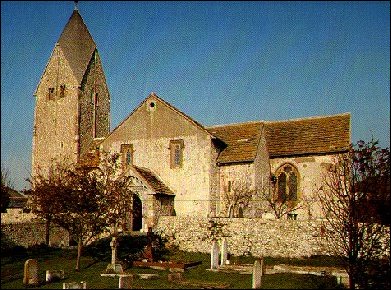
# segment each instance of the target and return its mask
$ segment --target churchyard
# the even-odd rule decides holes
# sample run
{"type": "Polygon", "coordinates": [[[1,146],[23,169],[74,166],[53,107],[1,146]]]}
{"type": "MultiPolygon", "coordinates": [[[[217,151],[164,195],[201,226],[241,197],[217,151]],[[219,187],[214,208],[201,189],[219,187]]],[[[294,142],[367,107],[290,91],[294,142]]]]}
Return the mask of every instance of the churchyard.
{"type": "Polygon", "coordinates": [[[274,289],[302,289],[325,288],[332,289],[344,287],[332,273],[323,269],[337,269],[337,262],[331,257],[315,257],[303,259],[273,258],[267,257],[260,259],[250,256],[233,256],[220,251],[215,244],[211,245],[211,254],[180,251],[174,248],[155,247],[153,258],[149,255],[145,237],[129,237],[119,239],[113,261],[113,249],[110,245],[110,239],[105,239],[86,248],[83,252],[80,272],[74,271],[77,252],[74,248],[51,248],[42,245],[28,248],[18,247],[5,251],[2,246],[1,273],[1,288],[8,289],[19,289],[27,287],[34,289],[104,289],[131,289],[242,289],[257,288],[274,289]],[[108,271],[113,262],[122,265],[121,273],[116,273],[112,270],[108,271]],[[162,267],[156,267],[152,260],[163,265],[171,264],[178,268],[162,267]],[[146,264],[136,266],[135,260],[146,264]],[[189,265],[183,268],[179,265],[189,265]],[[147,264],[154,265],[150,268],[147,264]]]}

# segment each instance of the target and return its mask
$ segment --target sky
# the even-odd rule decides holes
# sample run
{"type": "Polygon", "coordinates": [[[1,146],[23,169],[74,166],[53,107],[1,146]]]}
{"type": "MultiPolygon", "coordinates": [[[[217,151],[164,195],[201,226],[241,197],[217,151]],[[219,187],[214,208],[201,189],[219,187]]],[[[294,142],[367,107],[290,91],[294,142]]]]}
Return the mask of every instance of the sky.
{"type": "MultiPolygon", "coordinates": [[[[79,1],[78,9],[96,44],[101,58],[111,97],[111,131],[124,119],[152,92],[205,126],[260,120],[272,121],[351,112],[351,141],[379,139],[381,147],[390,147],[390,3],[373,1],[363,2],[322,2],[269,2],[181,1],[175,2],[79,1]]],[[[74,8],[74,1],[1,1],[1,166],[10,172],[10,180],[18,191],[30,186],[25,180],[31,173],[32,135],[35,100],[33,95],[53,49],[74,8]]]]}

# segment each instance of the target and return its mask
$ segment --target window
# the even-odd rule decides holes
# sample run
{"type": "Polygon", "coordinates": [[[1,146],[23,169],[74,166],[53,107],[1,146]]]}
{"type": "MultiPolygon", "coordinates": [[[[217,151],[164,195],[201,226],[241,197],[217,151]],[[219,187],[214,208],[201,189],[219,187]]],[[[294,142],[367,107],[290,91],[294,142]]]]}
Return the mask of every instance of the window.
{"type": "Polygon", "coordinates": [[[184,143],[182,139],[178,139],[180,140],[171,140],[170,143],[170,167],[173,168],[178,168],[182,167],[183,163],[183,153],[184,143]]]}
{"type": "Polygon", "coordinates": [[[65,96],[65,84],[61,85],[60,86],[60,98],[64,98],[65,96]]]}
{"type": "Polygon", "coordinates": [[[121,155],[122,159],[121,161],[125,168],[131,165],[133,165],[133,145],[131,144],[121,144],[121,155]]]}
{"type": "Polygon", "coordinates": [[[289,164],[285,164],[278,169],[276,173],[277,179],[277,200],[281,202],[285,202],[287,201],[292,202],[296,202],[298,199],[298,171],[293,165],[289,164]]]}
{"type": "Polygon", "coordinates": [[[55,98],[54,93],[54,88],[50,87],[49,89],[48,87],[48,100],[54,100],[54,96],[55,98]]]}

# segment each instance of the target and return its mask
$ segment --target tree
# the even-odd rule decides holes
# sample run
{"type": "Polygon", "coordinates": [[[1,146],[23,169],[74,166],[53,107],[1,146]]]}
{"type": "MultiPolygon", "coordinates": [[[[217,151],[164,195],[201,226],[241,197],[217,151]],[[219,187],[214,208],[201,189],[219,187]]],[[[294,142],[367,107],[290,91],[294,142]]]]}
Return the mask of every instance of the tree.
{"type": "Polygon", "coordinates": [[[278,192],[277,179],[273,174],[269,183],[264,183],[260,190],[262,200],[265,201],[267,210],[272,212],[277,220],[299,209],[306,207],[309,213],[313,202],[313,200],[304,196],[299,200],[296,192],[295,198],[291,198],[289,194],[282,194],[278,192]]]}
{"type": "Polygon", "coordinates": [[[9,204],[10,200],[9,190],[11,186],[11,184],[9,170],[2,166],[1,171],[1,212],[5,212],[9,204]]]}
{"type": "Polygon", "coordinates": [[[47,220],[48,225],[51,221],[67,230],[71,236],[76,238],[78,243],[78,253],[75,270],[80,271],[80,260],[82,252],[82,248],[92,240],[107,230],[107,223],[105,198],[98,189],[98,181],[95,174],[88,170],[80,168],[77,169],[72,165],[67,166],[56,162],[51,168],[51,173],[47,176],[41,172],[33,177],[33,188],[31,192],[32,200],[32,208],[33,212],[47,220]]]}
{"type": "MultiPolygon", "coordinates": [[[[80,261],[83,247],[103,234],[116,234],[119,227],[123,225],[126,216],[131,215],[131,195],[130,187],[131,177],[121,173],[118,162],[119,154],[103,154],[99,166],[66,165],[56,162],[51,166],[49,175],[43,173],[39,170],[32,180],[33,188],[31,192],[33,212],[45,219],[48,225],[52,222],[68,230],[71,236],[77,239],[78,247],[78,252],[75,270],[80,271],[80,261]]],[[[47,225],[47,239],[49,230],[47,225]]]]}
{"type": "Polygon", "coordinates": [[[223,199],[225,211],[227,217],[243,217],[243,212],[248,206],[250,202],[253,198],[256,191],[252,184],[250,179],[248,175],[244,175],[239,177],[232,181],[229,181],[228,186],[223,192],[223,199]]]}
{"type": "Polygon", "coordinates": [[[317,195],[324,217],[323,222],[324,236],[330,251],[344,262],[349,278],[350,289],[354,289],[357,283],[358,287],[390,288],[389,278],[372,280],[373,270],[379,273],[380,265],[385,265],[385,270],[389,273],[390,264],[389,255],[390,244],[389,233],[389,224],[382,219],[382,212],[377,205],[387,203],[389,209],[390,191],[390,176],[389,149],[380,149],[377,141],[373,140],[367,143],[360,141],[350,147],[349,152],[336,156],[334,163],[330,168],[324,178],[323,184],[317,195]],[[388,258],[383,259],[388,250],[388,258]]]}

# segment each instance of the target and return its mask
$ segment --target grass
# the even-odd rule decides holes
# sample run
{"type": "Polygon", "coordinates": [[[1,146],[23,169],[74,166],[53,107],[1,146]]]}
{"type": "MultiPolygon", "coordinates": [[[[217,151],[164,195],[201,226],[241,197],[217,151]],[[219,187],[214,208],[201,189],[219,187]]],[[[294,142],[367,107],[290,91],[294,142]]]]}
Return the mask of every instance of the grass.
{"type": "MultiPolygon", "coordinates": [[[[75,282],[86,281],[88,289],[118,289],[118,278],[103,277],[99,274],[104,272],[110,260],[110,247],[107,241],[101,241],[85,250],[81,262],[81,271],[77,273],[74,269],[76,261],[76,249],[56,249],[44,247],[38,247],[27,249],[19,247],[19,250],[13,252],[2,250],[1,267],[1,288],[8,289],[19,289],[24,288],[23,282],[23,271],[25,259],[34,258],[38,260],[40,281],[44,281],[36,289],[62,289],[63,282],[75,282]],[[47,269],[56,270],[64,270],[66,278],[62,281],[45,284],[45,273],[47,269]]],[[[133,274],[142,273],[150,273],[159,274],[157,279],[144,280],[135,277],[133,281],[133,288],[142,289],[183,289],[206,288],[210,289],[217,288],[244,289],[251,288],[252,275],[245,275],[237,273],[228,273],[208,271],[210,264],[210,258],[208,254],[198,253],[192,253],[175,250],[167,251],[160,251],[162,259],[186,262],[202,261],[201,265],[186,270],[183,274],[183,283],[171,282],[166,278],[170,270],[158,270],[147,268],[131,267],[125,268],[125,272],[133,274]]],[[[280,274],[264,275],[262,279],[262,287],[269,289],[302,289],[339,288],[334,277],[323,277],[311,275],[303,275],[287,273],[278,273],[280,274]]],[[[294,265],[323,266],[330,266],[335,265],[332,259],[326,260],[321,257],[316,257],[312,259],[278,259],[265,257],[266,265],[272,265],[282,263],[294,265]]],[[[119,256],[122,261],[135,256],[137,249],[143,248],[144,242],[127,239],[120,242],[120,251],[119,256]]],[[[240,263],[254,263],[254,257],[248,256],[231,257],[231,262],[240,263]]]]}

